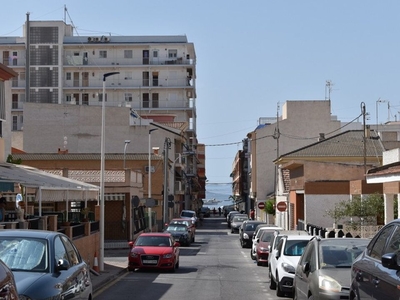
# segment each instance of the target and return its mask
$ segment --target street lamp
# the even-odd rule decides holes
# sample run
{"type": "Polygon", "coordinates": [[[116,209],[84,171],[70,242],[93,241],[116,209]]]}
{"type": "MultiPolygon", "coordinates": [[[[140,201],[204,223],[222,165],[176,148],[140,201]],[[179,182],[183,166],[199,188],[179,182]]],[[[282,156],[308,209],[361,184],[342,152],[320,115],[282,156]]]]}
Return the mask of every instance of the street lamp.
{"type": "Polygon", "coordinates": [[[126,150],[127,146],[130,142],[130,140],[125,140],[124,153],[124,158],[123,169],[125,170],[126,155],[126,150]]]}
{"type": "Polygon", "coordinates": [[[100,183],[100,240],[99,263],[99,270],[104,272],[104,228],[105,230],[104,221],[104,209],[105,205],[104,192],[104,167],[105,145],[105,97],[105,86],[106,78],[113,75],[119,74],[119,72],[112,72],[103,74],[103,86],[102,103],[101,136],[101,160],[100,183]]]}
{"type": "MultiPolygon", "coordinates": [[[[148,156],[148,199],[151,199],[151,158],[151,133],[156,130],[158,129],[156,128],[154,129],[150,129],[149,131],[148,156]]],[[[150,206],[149,206],[148,210],[149,218],[149,228],[151,233],[152,231],[152,210],[150,206]]]]}

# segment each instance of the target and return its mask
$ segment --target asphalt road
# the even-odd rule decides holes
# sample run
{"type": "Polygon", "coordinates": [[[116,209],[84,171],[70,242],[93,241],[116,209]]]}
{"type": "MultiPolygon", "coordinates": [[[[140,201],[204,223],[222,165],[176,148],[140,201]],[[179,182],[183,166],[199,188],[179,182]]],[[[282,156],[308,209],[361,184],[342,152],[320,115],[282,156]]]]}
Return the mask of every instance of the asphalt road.
{"type": "MultiPolygon", "coordinates": [[[[242,249],[239,243],[238,234],[231,234],[223,217],[206,218],[201,227],[196,230],[196,241],[189,247],[181,247],[180,262],[180,268],[174,273],[154,271],[140,271],[124,273],[120,278],[96,295],[96,300],[117,299],[122,300],[126,299],[145,300],[178,300],[183,299],[198,300],[243,300],[257,300],[290,299],[286,297],[278,297],[269,288],[268,268],[264,267],[258,267],[250,257],[250,249],[242,249]]],[[[122,260],[126,260],[126,250],[113,250],[113,253],[107,253],[116,257],[120,256],[122,260]]]]}

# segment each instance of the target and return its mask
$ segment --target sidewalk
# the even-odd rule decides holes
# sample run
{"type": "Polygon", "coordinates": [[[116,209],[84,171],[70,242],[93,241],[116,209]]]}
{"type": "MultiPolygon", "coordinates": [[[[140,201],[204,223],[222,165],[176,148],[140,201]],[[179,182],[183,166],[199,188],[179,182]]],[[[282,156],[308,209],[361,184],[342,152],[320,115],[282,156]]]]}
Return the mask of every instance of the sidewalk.
{"type": "Polygon", "coordinates": [[[105,245],[104,270],[99,272],[101,275],[96,275],[91,272],[91,277],[93,288],[93,293],[94,293],[109,283],[125,273],[129,271],[127,270],[128,262],[128,255],[129,249],[127,246],[127,241],[121,244],[105,245]],[[117,256],[113,255],[112,251],[113,252],[120,252],[117,256]]]}

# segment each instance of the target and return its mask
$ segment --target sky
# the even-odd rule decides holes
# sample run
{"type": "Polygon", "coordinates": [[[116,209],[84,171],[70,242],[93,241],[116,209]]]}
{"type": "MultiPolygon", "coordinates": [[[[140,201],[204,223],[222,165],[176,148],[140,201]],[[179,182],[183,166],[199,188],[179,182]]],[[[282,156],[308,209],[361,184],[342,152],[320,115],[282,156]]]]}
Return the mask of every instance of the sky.
{"type": "Polygon", "coordinates": [[[324,100],[328,98],[326,81],[332,82],[330,96],[332,114],[344,122],[349,122],[361,114],[361,104],[365,103],[368,125],[400,119],[399,81],[400,77],[400,46],[399,41],[400,23],[399,18],[400,0],[337,0],[333,1],[317,0],[196,0],[159,0],[145,1],[123,0],[104,1],[72,0],[59,1],[55,0],[20,0],[16,1],[3,1],[0,12],[0,36],[21,36],[26,14],[30,12],[30,20],[64,20],[64,5],[68,11],[66,22],[76,27],[75,35],[87,36],[92,34],[131,35],[186,35],[189,42],[194,43],[197,57],[197,77],[196,81],[197,97],[197,130],[198,142],[206,145],[206,175],[209,183],[229,183],[235,154],[242,149],[242,140],[257,127],[260,117],[276,117],[277,111],[287,100],[324,100]]]}

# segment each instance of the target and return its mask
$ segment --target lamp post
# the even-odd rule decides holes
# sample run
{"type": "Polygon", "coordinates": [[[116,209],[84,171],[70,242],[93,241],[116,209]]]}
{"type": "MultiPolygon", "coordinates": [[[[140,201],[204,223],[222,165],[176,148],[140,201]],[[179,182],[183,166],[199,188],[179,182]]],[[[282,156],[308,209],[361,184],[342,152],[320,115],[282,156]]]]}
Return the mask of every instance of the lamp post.
{"type": "Polygon", "coordinates": [[[126,155],[126,150],[127,146],[130,142],[130,140],[125,140],[124,152],[124,156],[123,169],[125,170],[126,155]]]}
{"type": "Polygon", "coordinates": [[[103,74],[103,85],[102,104],[102,108],[101,131],[101,160],[100,183],[100,240],[99,263],[99,270],[104,272],[104,227],[105,229],[104,222],[104,209],[105,205],[104,200],[105,202],[104,195],[104,164],[105,158],[104,160],[105,152],[105,99],[105,86],[106,78],[113,75],[119,74],[119,72],[111,72],[103,74]]]}
{"type": "MultiPolygon", "coordinates": [[[[151,199],[151,172],[151,133],[156,130],[158,129],[156,128],[154,129],[150,129],[149,131],[148,156],[148,199],[151,199]]],[[[149,227],[151,233],[152,231],[152,210],[150,206],[148,207],[149,221],[149,227]]]]}

